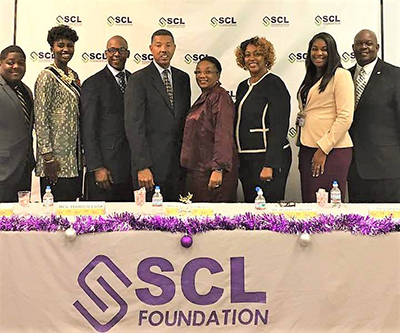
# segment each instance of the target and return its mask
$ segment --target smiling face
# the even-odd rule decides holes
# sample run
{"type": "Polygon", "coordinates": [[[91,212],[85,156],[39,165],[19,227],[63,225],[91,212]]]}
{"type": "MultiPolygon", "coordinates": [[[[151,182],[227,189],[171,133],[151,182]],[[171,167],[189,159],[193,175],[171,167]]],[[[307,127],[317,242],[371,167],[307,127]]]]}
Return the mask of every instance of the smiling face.
{"type": "Polygon", "coordinates": [[[244,60],[246,68],[247,68],[252,76],[259,76],[263,75],[267,71],[265,58],[260,49],[260,48],[252,44],[249,44],[246,48],[244,56],[244,60]]]}
{"type": "Polygon", "coordinates": [[[156,63],[160,66],[166,69],[170,66],[170,63],[175,51],[176,47],[173,40],[171,36],[165,35],[158,36],[154,36],[150,48],[152,54],[156,63]]]}
{"type": "Polygon", "coordinates": [[[219,81],[220,75],[216,67],[212,62],[208,61],[204,60],[206,61],[201,61],[197,64],[195,73],[196,75],[196,80],[198,85],[201,89],[203,92],[208,90],[214,87],[217,83],[219,81]]]}
{"type": "Polygon", "coordinates": [[[128,48],[127,42],[121,37],[115,36],[108,41],[107,46],[106,54],[109,65],[116,69],[120,71],[124,69],[126,61],[130,54],[128,48]]]}
{"type": "Polygon", "coordinates": [[[379,48],[379,44],[377,43],[377,39],[375,35],[372,31],[366,30],[361,30],[356,36],[354,40],[353,49],[357,62],[360,66],[364,66],[372,62],[376,59],[379,48]]]}
{"type": "Polygon", "coordinates": [[[54,60],[56,65],[61,68],[65,68],[70,60],[71,60],[74,54],[74,42],[68,39],[66,39],[62,38],[54,42],[53,47],[51,47],[51,50],[54,54],[55,59],[54,60]]]}
{"type": "Polygon", "coordinates": [[[328,59],[328,50],[326,42],[322,39],[316,39],[312,44],[310,53],[311,61],[317,69],[317,72],[321,72],[323,68],[327,65],[328,59]]]}
{"type": "Polygon", "coordinates": [[[12,86],[16,85],[20,81],[21,81],[25,74],[26,68],[26,60],[22,54],[17,52],[10,52],[4,60],[0,61],[0,74],[7,83],[12,86]]]}

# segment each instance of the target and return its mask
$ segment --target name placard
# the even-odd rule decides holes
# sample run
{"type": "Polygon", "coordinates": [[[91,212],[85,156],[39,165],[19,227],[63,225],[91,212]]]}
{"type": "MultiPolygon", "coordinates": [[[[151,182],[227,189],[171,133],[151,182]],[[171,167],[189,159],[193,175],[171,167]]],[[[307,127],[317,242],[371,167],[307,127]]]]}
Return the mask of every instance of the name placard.
{"type": "Polygon", "coordinates": [[[289,207],[281,207],[277,208],[273,208],[273,209],[267,211],[267,213],[271,213],[277,215],[283,215],[287,218],[301,219],[305,219],[315,217],[318,215],[316,209],[305,208],[289,207]]]}
{"type": "Polygon", "coordinates": [[[14,204],[6,203],[0,203],[0,216],[6,216],[8,217],[13,215],[13,210],[14,204]]]}
{"type": "Polygon", "coordinates": [[[194,205],[190,204],[190,205],[183,204],[181,205],[167,205],[165,208],[165,213],[166,215],[177,216],[186,217],[191,216],[189,217],[200,216],[213,216],[214,214],[214,210],[209,206],[198,205],[194,205]]]}
{"type": "Polygon", "coordinates": [[[105,215],[106,211],[106,206],[105,202],[58,202],[56,205],[56,215],[67,216],[92,216],[105,215]]]}
{"type": "Polygon", "coordinates": [[[383,218],[387,217],[392,216],[393,218],[400,219],[400,206],[396,205],[397,206],[384,205],[386,206],[378,207],[377,206],[369,208],[369,215],[374,218],[383,218]]]}

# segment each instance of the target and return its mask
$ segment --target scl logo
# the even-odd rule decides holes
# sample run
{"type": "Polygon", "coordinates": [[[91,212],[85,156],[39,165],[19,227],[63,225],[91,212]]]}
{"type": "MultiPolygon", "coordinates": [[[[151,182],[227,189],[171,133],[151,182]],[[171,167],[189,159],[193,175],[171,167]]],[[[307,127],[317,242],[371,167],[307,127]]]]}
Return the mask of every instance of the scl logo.
{"type": "Polygon", "coordinates": [[[307,53],[297,52],[299,53],[290,53],[288,57],[288,61],[291,63],[304,61],[307,57],[307,53]]]}
{"type": "Polygon", "coordinates": [[[79,16],[73,16],[75,15],[69,16],[62,16],[60,15],[56,17],[56,21],[58,25],[81,25],[82,23],[82,22],[79,16]]]}
{"type": "Polygon", "coordinates": [[[317,15],[314,20],[314,22],[317,26],[321,26],[322,24],[326,25],[335,24],[340,24],[341,22],[337,15],[317,15]]]}
{"type": "Polygon", "coordinates": [[[164,28],[165,27],[176,27],[181,26],[179,27],[185,26],[185,22],[184,22],[183,18],[179,17],[166,17],[168,18],[161,17],[159,20],[159,25],[164,28]]]}
{"type": "Polygon", "coordinates": [[[184,56],[184,60],[187,64],[196,63],[197,63],[206,56],[208,55],[206,54],[187,54],[184,56]]]}
{"type": "Polygon", "coordinates": [[[355,59],[355,57],[354,52],[347,53],[349,52],[346,52],[346,51],[342,53],[341,57],[344,62],[354,61],[355,59]]]}
{"type": "Polygon", "coordinates": [[[210,19],[210,23],[213,27],[222,26],[236,26],[237,24],[237,23],[234,17],[213,17],[210,19]]]}
{"type": "Polygon", "coordinates": [[[294,138],[295,138],[295,137],[297,133],[297,131],[295,127],[291,127],[288,132],[289,137],[294,138]]]}
{"type": "Polygon", "coordinates": [[[107,58],[104,52],[103,53],[99,52],[93,52],[87,53],[89,52],[84,52],[81,57],[81,58],[84,63],[91,62],[102,62],[107,60],[107,58]]]}
{"type": "Polygon", "coordinates": [[[263,18],[263,22],[264,26],[268,27],[271,26],[287,26],[289,25],[289,21],[287,17],[285,16],[272,16],[270,17],[266,16],[263,18]]]}
{"type": "Polygon", "coordinates": [[[109,16],[107,19],[107,23],[109,26],[118,25],[132,25],[132,21],[130,17],[128,16],[109,16]]]}
{"type": "Polygon", "coordinates": [[[153,59],[153,55],[151,53],[147,54],[134,53],[133,59],[136,64],[143,63],[148,63],[152,61],[153,59]]]}
{"type": "Polygon", "coordinates": [[[51,52],[45,52],[41,51],[37,52],[33,51],[30,54],[30,59],[35,62],[38,61],[51,61],[53,58],[54,60],[54,54],[51,52]]]}

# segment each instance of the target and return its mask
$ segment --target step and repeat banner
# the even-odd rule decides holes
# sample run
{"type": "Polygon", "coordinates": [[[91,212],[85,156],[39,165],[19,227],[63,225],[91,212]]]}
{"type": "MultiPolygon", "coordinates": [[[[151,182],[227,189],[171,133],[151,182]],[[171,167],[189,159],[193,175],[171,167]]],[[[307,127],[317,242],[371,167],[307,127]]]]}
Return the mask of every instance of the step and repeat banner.
{"type": "Polygon", "coordinates": [[[387,62],[400,66],[400,45],[398,41],[399,39],[400,24],[399,20],[400,6],[400,0],[383,0],[383,14],[384,30],[383,34],[384,38],[384,57],[387,62]]]}
{"type": "Polygon", "coordinates": [[[13,39],[14,17],[14,6],[15,0],[0,0],[0,11],[1,15],[0,26],[0,50],[2,50],[6,47],[13,43],[13,39]]]}
{"type": "Polygon", "coordinates": [[[172,64],[189,73],[191,77],[193,101],[201,93],[196,85],[193,72],[198,61],[205,55],[213,55],[219,59],[223,67],[221,82],[234,99],[238,83],[248,77],[248,73],[235,64],[234,49],[243,41],[256,35],[264,36],[275,45],[277,60],[272,70],[284,80],[292,96],[292,120],[289,135],[294,153],[292,168],[286,193],[287,200],[301,201],[300,194],[299,176],[297,168],[297,149],[294,143],[295,131],[294,122],[297,111],[296,91],[305,74],[304,65],[308,42],[314,34],[325,30],[335,37],[345,68],[351,67],[355,62],[351,46],[355,34],[362,28],[368,28],[376,32],[380,39],[380,1],[376,0],[334,0],[324,1],[318,0],[286,1],[244,0],[215,2],[211,0],[198,1],[178,0],[166,0],[161,2],[154,0],[123,0],[116,2],[109,0],[86,0],[83,6],[81,0],[66,0],[62,2],[50,2],[43,0],[18,0],[18,23],[17,43],[23,47],[28,56],[28,70],[24,81],[33,88],[36,77],[42,69],[52,62],[52,55],[46,40],[48,30],[55,25],[64,24],[72,26],[78,32],[79,40],[76,44],[75,55],[69,65],[79,74],[82,81],[105,66],[106,60],[104,52],[107,40],[118,33],[128,40],[131,54],[126,66],[129,70],[135,71],[149,64],[152,58],[149,48],[151,34],[156,30],[162,28],[168,29],[174,34],[177,47],[172,64]]]}

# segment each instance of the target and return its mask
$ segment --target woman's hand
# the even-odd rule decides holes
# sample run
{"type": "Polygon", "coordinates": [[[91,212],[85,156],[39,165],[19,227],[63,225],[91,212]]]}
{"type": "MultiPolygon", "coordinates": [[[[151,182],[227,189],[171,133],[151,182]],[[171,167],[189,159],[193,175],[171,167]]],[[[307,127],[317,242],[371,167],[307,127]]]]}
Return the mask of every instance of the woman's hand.
{"type": "Polygon", "coordinates": [[[319,175],[323,175],[326,161],[327,155],[323,152],[321,148],[318,148],[316,152],[314,154],[312,160],[311,172],[313,177],[318,177],[319,175]]]}
{"type": "Polygon", "coordinates": [[[46,162],[46,160],[45,159],[44,166],[44,171],[45,175],[49,180],[51,184],[56,184],[58,179],[58,173],[60,170],[60,165],[58,161],[54,158],[53,158],[51,162],[46,162]]]}
{"type": "Polygon", "coordinates": [[[269,167],[263,167],[263,168],[260,173],[260,180],[264,182],[267,181],[269,182],[270,181],[273,179],[273,169],[269,167]]]}
{"type": "Polygon", "coordinates": [[[223,172],[218,171],[214,170],[211,174],[208,185],[208,189],[211,190],[218,188],[222,183],[223,176],[223,172]]]}

